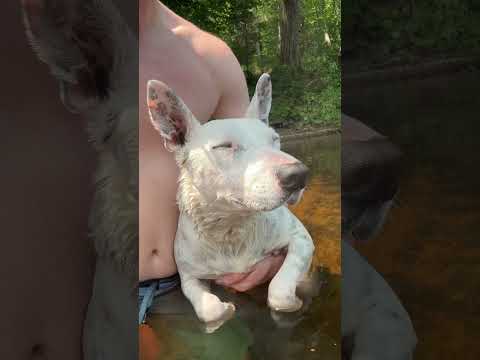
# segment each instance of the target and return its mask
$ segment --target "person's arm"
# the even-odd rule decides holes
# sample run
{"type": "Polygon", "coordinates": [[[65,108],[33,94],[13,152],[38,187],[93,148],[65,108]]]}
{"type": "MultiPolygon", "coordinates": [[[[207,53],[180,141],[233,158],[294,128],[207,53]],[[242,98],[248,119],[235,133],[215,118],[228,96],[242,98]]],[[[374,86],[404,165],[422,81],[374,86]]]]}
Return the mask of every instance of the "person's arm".
{"type": "Polygon", "coordinates": [[[227,44],[221,40],[209,34],[205,34],[205,38],[197,42],[196,47],[201,46],[202,48],[198,49],[209,68],[213,78],[217,85],[220,95],[215,111],[212,115],[212,119],[236,118],[244,116],[249,104],[249,97],[247,83],[239,62],[227,44]]]}
{"type": "MultiPolygon", "coordinates": [[[[205,59],[208,63],[220,90],[221,95],[216,109],[211,118],[217,119],[240,117],[244,116],[249,104],[249,98],[248,89],[245,77],[240,65],[237,59],[230,48],[222,41],[210,35],[211,37],[207,44],[204,44],[203,51],[209,50],[206,54],[205,59]]],[[[238,291],[246,291],[271,280],[281,267],[285,258],[285,254],[270,255],[255,265],[251,272],[247,273],[233,274],[225,275],[218,279],[217,283],[224,286],[230,287],[238,291]]]]}
{"type": "Polygon", "coordinates": [[[232,288],[237,291],[244,292],[269,281],[273,278],[280,268],[285,260],[286,254],[279,254],[277,255],[269,255],[254,266],[251,272],[247,273],[239,273],[227,274],[216,280],[217,284],[232,288]]]}

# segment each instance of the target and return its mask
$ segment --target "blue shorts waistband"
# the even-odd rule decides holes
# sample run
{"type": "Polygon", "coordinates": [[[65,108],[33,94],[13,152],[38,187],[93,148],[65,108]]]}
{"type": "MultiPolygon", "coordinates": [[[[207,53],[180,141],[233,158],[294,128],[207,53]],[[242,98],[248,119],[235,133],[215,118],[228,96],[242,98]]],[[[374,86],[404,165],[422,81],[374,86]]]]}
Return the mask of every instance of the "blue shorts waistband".
{"type": "Polygon", "coordinates": [[[180,280],[179,274],[178,273],[171,276],[158,279],[151,279],[140,282],[139,283],[139,288],[148,287],[152,285],[153,283],[162,284],[168,284],[174,282],[179,282],[180,280]]]}
{"type": "Polygon", "coordinates": [[[155,279],[143,281],[139,283],[138,295],[139,299],[139,325],[145,321],[147,313],[153,302],[154,296],[159,296],[168,292],[172,290],[177,287],[180,283],[180,278],[178,274],[168,277],[159,279],[155,279]]]}

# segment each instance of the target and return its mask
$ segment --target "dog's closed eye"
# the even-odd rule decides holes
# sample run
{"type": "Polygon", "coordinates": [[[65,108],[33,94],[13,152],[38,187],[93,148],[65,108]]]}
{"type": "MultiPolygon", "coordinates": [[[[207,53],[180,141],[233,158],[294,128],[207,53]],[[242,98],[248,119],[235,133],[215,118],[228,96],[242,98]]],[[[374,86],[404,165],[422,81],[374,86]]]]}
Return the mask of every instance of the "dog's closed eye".
{"type": "Polygon", "coordinates": [[[228,149],[233,148],[233,143],[231,142],[225,142],[212,146],[212,148],[213,150],[218,149],[228,149]]]}

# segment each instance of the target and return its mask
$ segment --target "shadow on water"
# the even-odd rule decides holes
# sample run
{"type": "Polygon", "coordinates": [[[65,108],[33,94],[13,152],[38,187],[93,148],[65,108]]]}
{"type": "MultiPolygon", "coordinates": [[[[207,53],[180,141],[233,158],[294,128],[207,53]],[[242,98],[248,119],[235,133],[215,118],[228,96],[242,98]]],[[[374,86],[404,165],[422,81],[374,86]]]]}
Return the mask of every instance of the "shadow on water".
{"type": "Polygon", "coordinates": [[[223,299],[236,303],[237,311],[236,316],[212,334],[205,334],[189,303],[178,289],[155,300],[148,323],[153,329],[160,343],[157,359],[168,360],[283,360],[310,359],[335,360],[340,359],[340,202],[340,137],[335,135],[293,141],[283,144],[283,149],[306,163],[312,174],[309,185],[300,204],[291,209],[305,225],[316,242],[316,249],[313,265],[317,288],[314,298],[305,298],[306,304],[300,312],[289,314],[272,313],[266,305],[267,287],[263,286],[246,293],[234,293],[214,285],[213,291],[223,299]]]}
{"type": "Polygon", "coordinates": [[[415,358],[429,360],[480,359],[480,349],[478,342],[480,335],[480,260],[479,232],[480,216],[480,153],[478,149],[480,126],[478,105],[480,104],[480,71],[468,71],[457,74],[415,81],[411,80],[367,89],[363,87],[356,96],[348,96],[356,103],[348,104],[351,114],[392,139],[404,152],[404,170],[399,193],[401,206],[392,210],[384,230],[379,237],[367,244],[359,246],[359,250],[385,278],[399,296],[411,316],[419,340],[415,358]],[[368,104],[375,104],[375,108],[367,108],[368,104]]]}

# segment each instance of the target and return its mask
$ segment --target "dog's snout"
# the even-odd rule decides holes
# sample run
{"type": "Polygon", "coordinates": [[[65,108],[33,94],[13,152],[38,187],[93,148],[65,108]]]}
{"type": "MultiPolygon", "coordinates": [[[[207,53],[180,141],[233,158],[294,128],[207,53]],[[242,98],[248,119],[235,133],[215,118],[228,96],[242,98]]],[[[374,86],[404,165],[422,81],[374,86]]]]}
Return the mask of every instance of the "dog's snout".
{"type": "Polygon", "coordinates": [[[297,163],[285,165],[280,168],[277,173],[278,178],[281,186],[283,190],[287,192],[292,193],[305,188],[307,182],[309,171],[308,167],[301,162],[297,162],[297,163]]]}

